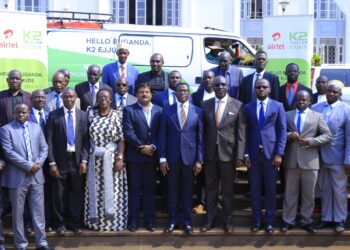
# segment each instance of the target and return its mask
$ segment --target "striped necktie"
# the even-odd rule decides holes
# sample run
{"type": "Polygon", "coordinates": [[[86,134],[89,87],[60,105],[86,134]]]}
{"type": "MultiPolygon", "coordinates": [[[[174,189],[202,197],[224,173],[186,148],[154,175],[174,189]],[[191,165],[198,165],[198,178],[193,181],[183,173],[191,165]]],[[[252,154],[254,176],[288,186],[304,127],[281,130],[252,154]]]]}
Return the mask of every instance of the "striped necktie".
{"type": "Polygon", "coordinates": [[[32,161],[33,159],[31,147],[30,136],[29,137],[28,125],[23,124],[21,125],[24,138],[27,154],[27,157],[29,161],[32,161]]]}
{"type": "Polygon", "coordinates": [[[185,108],[184,104],[181,104],[181,114],[180,112],[181,120],[181,129],[183,128],[186,121],[187,116],[186,115],[185,108]]]}

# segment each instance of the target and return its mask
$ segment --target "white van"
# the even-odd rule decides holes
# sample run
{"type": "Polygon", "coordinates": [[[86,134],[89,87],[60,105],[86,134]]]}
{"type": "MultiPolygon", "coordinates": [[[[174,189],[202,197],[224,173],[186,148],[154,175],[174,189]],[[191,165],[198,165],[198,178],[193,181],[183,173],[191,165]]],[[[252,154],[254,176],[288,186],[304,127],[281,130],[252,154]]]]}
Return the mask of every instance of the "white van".
{"type": "Polygon", "coordinates": [[[162,53],[165,62],[164,67],[165,71],[177,70],[182,74],[183,80],[191,85],[193,89],[197,88],[196,83],[200,83],[202,72],[213,67],[218,66],[214,63],[210,62],[206,56],[210,51],[210,47],[219,44],[226,50],[227,50],[235,57],[233,62],[243,69],[244,76],[254,71],[253,62],[256,51],[242,38],[231,33],[213,29],[191,29],[179,27],[153,26],[128,25],[120,24],[104,24],[103,29],[49,28],[47,36],[48,42],[48,52],[49,78],[58,68],[66,68],[72,73],[71,80],[71,84],[74,85],[79,82],[86,81],[86,73],[87,67],[91,64],[98,64],[102,67],[107,64],[116,61],[116,44],[120,42],[127,43],[130,51],[128,62],[133,64],[138,68],[140,73],[146,71],[150,70],[149,63],[149,59],[153,53],[162,53]]]}

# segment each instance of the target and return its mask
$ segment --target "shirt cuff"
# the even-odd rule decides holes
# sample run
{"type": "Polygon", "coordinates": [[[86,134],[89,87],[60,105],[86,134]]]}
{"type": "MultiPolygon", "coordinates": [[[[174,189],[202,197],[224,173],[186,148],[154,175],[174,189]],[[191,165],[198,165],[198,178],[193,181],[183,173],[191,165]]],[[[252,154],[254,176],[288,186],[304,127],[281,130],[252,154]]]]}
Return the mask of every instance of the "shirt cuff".
{"type": "Polygon", "coordinates": [[[56,165],[56,162],[52,162],[48,164],[50,165],[48,166],[56,165]]]}
{"type": "Polygon", "coordinates": [[[160,163],[162,163],[167,161],[166,158],[160,158],[159,164],[160,163]]]}
{"type": "Polygon", "coordinates": [[[82,163],[86,163],[87,165],[88,161],[84,160],[82,160],[82,163]]]}

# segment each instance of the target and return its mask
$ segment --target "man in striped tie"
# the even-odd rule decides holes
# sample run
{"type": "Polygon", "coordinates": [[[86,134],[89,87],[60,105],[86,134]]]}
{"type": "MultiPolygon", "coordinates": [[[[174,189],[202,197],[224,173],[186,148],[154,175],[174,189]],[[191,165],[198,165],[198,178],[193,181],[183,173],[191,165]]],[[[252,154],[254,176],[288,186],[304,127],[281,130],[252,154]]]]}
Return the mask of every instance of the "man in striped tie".
{"type": "Polygon", "coordinates": [[[178,102],[168,107],[164,108],[162,116],[160,132],[159,146],[160,168],[163,175],[168,177],[168,181],[169,199],[168,203],[169,217],[168,226],[164,229],[164,233],[172,233],[179,222],[182,222],[183,228],[186,234],[191,235],[193,231],[191,219],[192,199],[192,190],[193,176],[198,174],[202,171],[203,153],[203,144],[202,139],[203,135],[202,116],[202,110],[188,102],[190,94],[188,84],[181,84],[176,86],[176,95],[178,102]]]}

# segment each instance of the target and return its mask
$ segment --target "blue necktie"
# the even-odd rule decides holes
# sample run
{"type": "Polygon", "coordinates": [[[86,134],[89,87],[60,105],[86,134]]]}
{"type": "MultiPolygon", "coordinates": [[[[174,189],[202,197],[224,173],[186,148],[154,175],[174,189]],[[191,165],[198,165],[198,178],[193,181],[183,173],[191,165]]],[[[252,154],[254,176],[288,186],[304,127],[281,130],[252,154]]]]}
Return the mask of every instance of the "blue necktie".
{"type": "Polygon", "coordinates": [[[124,97],[122,96],[120,96],[120,107],[124,108],[122,107],[126,106],[124,104],[124,97]]]}
{"type": "Polygon", "coordinates": [[[23,130],[23,134],[25,142],[27,154],[28,160],[31,161],[33,160],[31,146],[30,140],[29,133],[27,125],[23,125],[25,124],[21,125],[23,130]]]}
{"type": "Polygon", "coordinates": [[[287,97],[288,105],[291,106],[294,98],[294,90],[291,84],[288,92],[288,95],[287,97]]]}
{"type": "Polygon", "coordinates": [[[67,126],[68,124],[67,130],[68,140],[68,144],[71,146],[75,145],[74,144],[74,130],[73,121],[72,112],[70,109],[68,112],[67,126]]]}
{"type": "Polygon", "coordinates": [[[39,111],[39,123],[41,127],[43,132],[45,131],[45,121],[43,117],[43,112],[41,111],[39,111]]]}
{"type": "Polygon", "coordinates": [[[56,93],[55,95],[56,99],[56,109],[59,109],[60,107],[60,95],[56,93]]]}
{"type": "Polygon", "coordinates": [[[95,86],[90,84],[90,91],[92,103],[94,106],[96,102],[96,99],[95,86]]]}
{"type": "Polygon", "coordinates": [[[263,127],[264,119],[265,119],[264,115],[264,111],[263,102],[260,102],[261,107],[259,113],[259,123],[260,127],[263,127]]]}
{"type": "Polygon", "coordinates": [[[301,134],[301,114],[304,113],[300,111],[298,112],[297,125],[297,129],[299,134],[301,134]]]}
{"type": "Polygon", "coordinates": [[[173,102],[173,104],[176,103],[176,99],[177,100],[175,92],[172,92],[173,102]]]}

